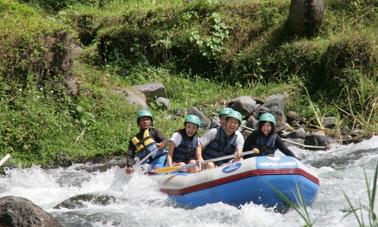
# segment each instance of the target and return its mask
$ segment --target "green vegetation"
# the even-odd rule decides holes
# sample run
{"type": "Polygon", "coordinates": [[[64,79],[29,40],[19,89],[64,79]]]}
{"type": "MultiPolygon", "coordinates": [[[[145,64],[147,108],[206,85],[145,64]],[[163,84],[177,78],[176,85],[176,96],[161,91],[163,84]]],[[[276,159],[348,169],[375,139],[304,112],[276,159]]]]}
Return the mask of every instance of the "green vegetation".
{"type": "Polygon", "coordinates": [[[196,0],[192,1],[166,0],[162,1],[148,0],[44,0],[0,0],[0,106],[0,156],[10,152],[14,158],[9,163],[20,165],[40,164],[47,165],[54,164],[56,153],[63,152],[75,159],[89,158],[98,155],[122,154],[126,150],[127,140],[135,131],[135,113],[138,107],[129,105],[115,89],[150,82],[161,82],[166,86],[171,105],[170,109],[162,110],[150,99],[149,104],[156,117],[155,123],[168,135],[182,125],[183,109],[195,106],[211,117],[223,103],[241,95],[248,95],[263,98],[273,94],[286,92],[290,95],[286,105],[286,110],[294,110],[317,126],[321,116],[337,116],[340,120],[339,131],[346,131],[354,127],[366,129],[367,133],[378,131],[377,45],[378,5],[374,0],[326,0],[326,12],[322,28],[315,37],[296,37],[288,32],[286,21],[290,4],[290,0],[250,0],[236,1],[196,0]],[[75,95],[65,87],[65,79],[75,76],[80,83],[79,93],[75,95]]]}

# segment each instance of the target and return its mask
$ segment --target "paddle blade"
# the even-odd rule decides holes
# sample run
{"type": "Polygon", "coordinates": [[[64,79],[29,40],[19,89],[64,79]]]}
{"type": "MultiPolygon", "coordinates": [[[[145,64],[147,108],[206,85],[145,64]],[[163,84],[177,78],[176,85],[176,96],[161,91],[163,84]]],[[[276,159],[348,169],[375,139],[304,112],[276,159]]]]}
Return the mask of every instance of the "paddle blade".
{"type": "Polygon", "coordinates": [[[0,166],[1,166],[12,156],[9,154],[7,154],[4,158],[0,160],[0,166]]]}
{"type": "Polygon", "coordinates": [[[181,169],[183,167],[181,166],[172,166],[170,167],[166,167],[154,169],[154,172],[160,174],[173,172],[181,169]]]}

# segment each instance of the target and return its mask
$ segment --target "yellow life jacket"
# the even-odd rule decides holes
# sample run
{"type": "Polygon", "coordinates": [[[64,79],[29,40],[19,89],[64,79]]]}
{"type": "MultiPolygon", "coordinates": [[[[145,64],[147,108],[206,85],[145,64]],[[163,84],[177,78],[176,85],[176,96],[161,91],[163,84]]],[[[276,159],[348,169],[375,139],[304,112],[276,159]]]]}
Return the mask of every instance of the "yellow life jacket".
{"type": "Polygon", "coordinates": [[[135,135],[131,140],[136,149],[136,153],[143,151],[147,147],[151,144],[155,142],[153,138],[151,137],[148,129],[146,129],[143,134],[143,138],[141,142],[135,135]]]}

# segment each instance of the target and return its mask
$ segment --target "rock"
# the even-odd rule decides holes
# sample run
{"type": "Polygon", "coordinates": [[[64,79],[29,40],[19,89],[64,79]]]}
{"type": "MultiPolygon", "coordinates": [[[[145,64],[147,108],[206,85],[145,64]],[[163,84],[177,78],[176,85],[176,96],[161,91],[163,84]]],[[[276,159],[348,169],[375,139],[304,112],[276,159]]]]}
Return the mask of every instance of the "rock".
{"type": "Polygon", "coordinates": [[[132,87],[127,87],[129,88],[115,88],[114,91],[119,94],[126,99],[128,103],[132,104],[137,105],[143,108],[148,108],[146,95],[144,94],[138,90],[132,87]]]}
{"type": "Polygon", "coordinates": [[[299,138],[304,139],[306,135],[306,133],[304,129],[302,128],[300,128],[296,130],[282,135],[283,138],[294,138],[292,139],[296,138],[294,139],[299,138]]]}
{"type": "Polygon", "coordinates": [[[187,110],[187,114],[193,114],[199,117],[201,121],[201,128],[205,129],[203,130],[208,130],[210,127],[211,123],[210,119],[205,116],[200,110],[195,107],[193,107],[187,110]]]}
{"type": "Polygon", "coordinates": [[[60,74],[60,75],[64,75],[64,78],[68,78],[72,76],[73,60],[72,46],[73,40],[68,32],[64,31],[58,31],[53,35],[45,38],[45,49],[49,51],[43,56],[43,63],[47,70],[38,69],[40,75],[40,79],[50,78],[60,74]]]}
{"type": "Polygon", "coordinates": [[[324,146],[328,147],[332,144],[336,142],[335,140],[330,137],[322,135],[318,135],[318,134],[311,133],[311,134],[306,135],[304,139],[304,143],[305,145],[318,146],[324,146]]]}
{"type": "Polygon", "coordinates": [[[283,96],[276,95],[275,97],[268,100],[256,110],[257,114],[257,119],[263,113],[269,112],[273,114],[275,116],[276,120],[276,125],[275,129],[277,133],[285,128],[286,121],[286,117],[284,114],[284,109],[283,96]]]}
{"type": "Polygon", "coordinates": [[[292,111],[288,111],[290,112],[287,112],[286,117],[287,123],[288,123],[292,126],[293,126],[292,123],[293,122],[295,121],[298,122],[300,121],[300,117],[299,116],[296,112],[292,111]]]}
{"type": "Polygon", "coordinates": [[[57,165],[58,165],[62,167],[68,167],[72,165],[72,162],[70,156],[63,152],[57,152],[55,155],[57,165]]]}
{"type": "Polygon", "coordinates": [[[166,98],[162,97],[159,97],[155,100],[158,106],[163,107],[163,109],[167,109],[169,108],[169,104],[170,100],[166,98]]]}
{"type": "Polygon", "coordinates": [[[167,98],[167,94],[166,89],[163,84],[159,83],[151,83],[147,84],[135,86],[132,87],[146,95],[147,97],[151,98],[162,97],[167,98]]]}
{"type": "Polygon", "coordinates": [[[290,9],[288,20],[289,31],[290,30],[292,34],[297,35],[308,35],[310,36],[316,34],[321,26],[323,20],[324,14],[324,4],[323,0],[291,0],[290,9]]]}
{"type": "Polygon", "coordinates": [[[23,226],[28,227],[58,227],[62,226],[59,222],[37,205],[33,204],[30,200],[20,197],[10,196],[0,198],[0,226],[13,227],[19,227],[23,226]]]}
{"type": "Polygon", "coordinates": [[[60,209],[62,208],[73,209],[85,207],[83,202],[90,202],[94,204],[105,205],[107,205],[116,201],[115,197],[107,195],[103,195],[85,194],[81,194],[83,195],[78,195],[68,199],[61,203],[55,206],[54,209],[60,209]]]}
{"type": "Polygon", "coordinates": [[[68,90],[71,95],[76,96],[79,94],[79,84],[77,78],[75,76],[71,76],[66,78],[65,77],[64,82],[68,90]]]}
{"type": "Polygon", "coordinates": [[[256,117],[252,115],[247,119],[246,126],[247,127],[253,129],[257,129],[258,123],[258,119],[256,119],[256,117]]]}
{"type": "Polygon", "coordinates": [[[220,120],[218,116],[214,116],[211,120],[210,128],[215,128],[220,126],[220,120]]]}
{"type": "Polygon", "coordinates": [[[233,100],[228,104],[231,108],[239,112],[244,116],[246,116],[251,115],[258,106],[256,102],[252,97],[248,96],[240,96],[233,100]]]}
{"type": "Polygon", "coordinates": [[[331,128],[335,126],[337,121],[338,120],[334,117],[323,117],[322,120],[323,126],[326,128],[331,128]]]}

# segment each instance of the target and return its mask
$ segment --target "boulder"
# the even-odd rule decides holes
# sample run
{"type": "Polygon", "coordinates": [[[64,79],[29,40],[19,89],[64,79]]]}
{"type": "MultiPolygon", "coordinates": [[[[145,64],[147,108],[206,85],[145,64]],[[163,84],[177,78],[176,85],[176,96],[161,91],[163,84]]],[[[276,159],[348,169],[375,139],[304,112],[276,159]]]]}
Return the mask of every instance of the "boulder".
{"type": "Polygon", "coordinates": [[[284,129],[286,124],[286,117],[284,113],[284,109],[283,96],[278,96],[278,95],[271,98],[270,98],[262,105],[256,110],[257,114],[257,119],[263,113],[269,112],[273,114],[275,116],[276,120],[276,125],[275,130],[278,132],[284,129]]]}
{"type": "Polygon", "coordinates": [[[313,133],[306,135],[304,139],[304,143],[305,145],[318,146],[323,146],[328,147],[336,142],[333,138],[326,136],[313,133]]]}
{"type": "Polygon", "coordinates": [[[322,120],[323,126],[326,128],[331,128],[335,126],[337,121],[336,117],[323,117],[322,120]]]}
{"type": "Polygon", "coordinates": [[[114,91],[118,94],[119,94],[126,99],[128,103],[133,104],[139,106],[143,108],[148,108],[146,95],[141,92],[133,87],[130,87],[126,88],[115,88],[114,91]]]}
{"type": "Polygon", "coordinates": [[[308,35],[310,36],[316,34],[321,26],[323,20],[324,14],[324,0],[291,0],[290,9],[288,20],[288,24],[290,32],[295,35],[308,35]]]}
{"type": "Polygon", "coordinates": [[[62,226],[59,222],[41,208],[33,203],[29,200],[21,197],[9,196],[0,198],[0,226],[13,227],[22,227],[20,226],[29,227],[58,227],[62,226]]]}
{"type": "Polygon", "coordinates": [[[166,98],[162,97],[158,97],[156,100],[156,104],[160,107],[164,108],[162,109],[167,109],[169,108],[169,104],[170,100],[166,98]]]}
{"type": "Polygon", "coordinates": [[[304,129],[302,128],[298,128],[297,130],[287,133],[281,136],[284,138],[290,138],[295,139],[299,138],[304,139],[306,135],[306,133],[304,129]]]}
{"type": "Polygon", "coordinates": [[[193,107],[187,110],[187,114],[191,114],[195,115],[199,117],[201,121],[201,128],[206,129],[204,130],[208,130],[209,129],[211,124],[211,120],[210,119],[206,117],[206,115],[201,112],[203,111],[201,111],[195,107],[193,107]]]}
{"type": "Polygon", "coordinates": [[[167,94],[166,89],[162,83],[148,83],[150,84],[146,84],[134,86],[132,87],[144,94],[148,97],[151,98],[162,97],[167,98],[167,94]]]}
{"type": "Polygon", "coordinates": [[[116,201],[115,197],[107,195],[103,195],[85,194],[81,194],[83,195],[78,195],[68,199],[61,203],[55,206],[54,209],[59,209],[63,208],[72,209],[83,208],[85,203],[88,202],[95,204],[98,204],[103,206],[107,205],[116,201]]]}
{"type": "Polygon", "coordinates": [[[246,116],[251,115],[258,106],[257,102],[251,97],[249,96],[240,96],[233,100],[228,104],[231,108],[239,112],[244,116],[246,116]]]}

